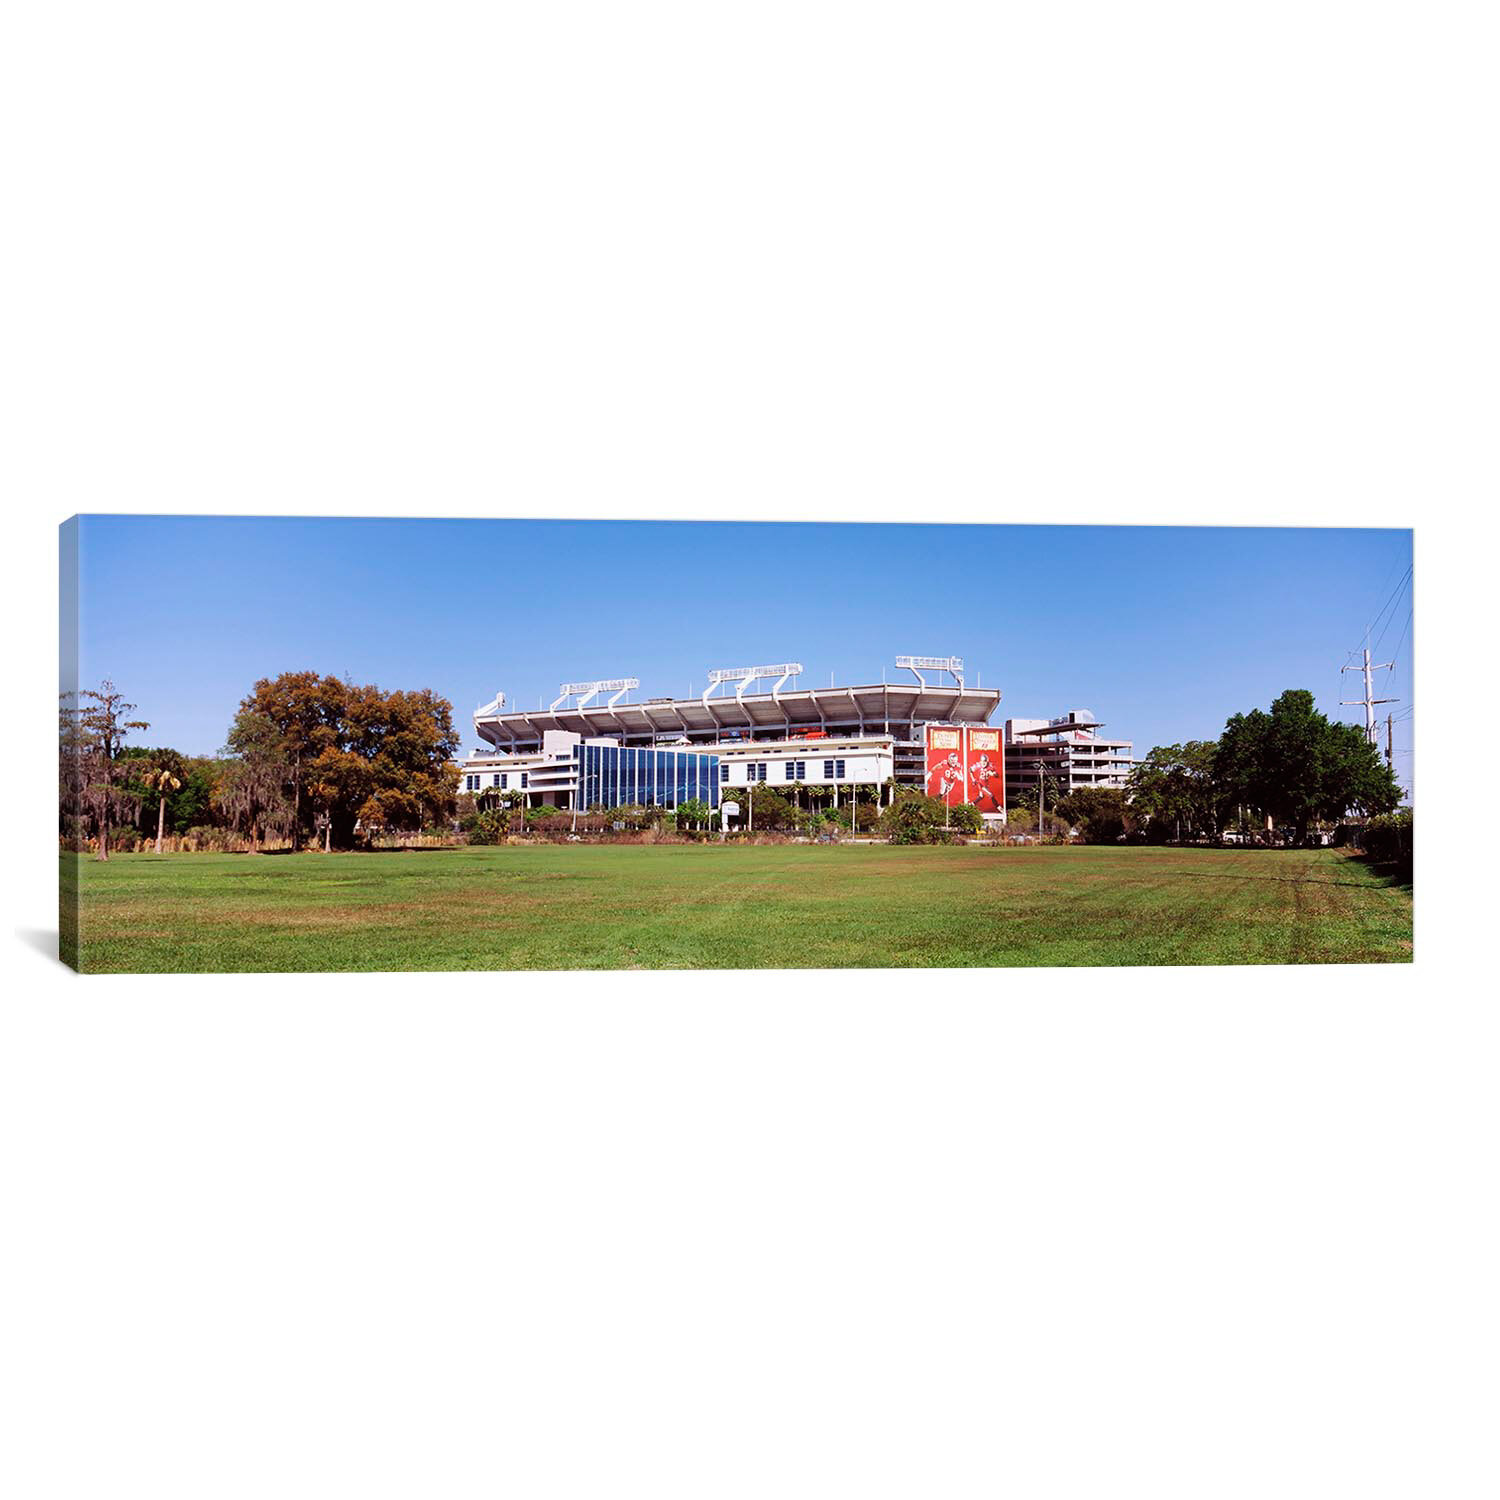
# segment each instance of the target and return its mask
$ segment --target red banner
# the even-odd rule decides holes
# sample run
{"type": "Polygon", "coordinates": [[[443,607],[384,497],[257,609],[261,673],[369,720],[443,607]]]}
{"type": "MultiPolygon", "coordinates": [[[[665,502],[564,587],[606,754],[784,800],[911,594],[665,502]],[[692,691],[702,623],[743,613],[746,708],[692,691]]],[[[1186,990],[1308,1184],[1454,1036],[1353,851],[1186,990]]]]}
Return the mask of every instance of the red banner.
{"type": "Polygon", "coordinates": [[[1000,730],[988,728],[929,724],[926,729],[926,791],[951,806],[968,802],[984,813],[998,813],[1004,810],[1004,760],[1000,730]]]}
{"type": "Polygon", "coordinates": [[[972,727],[966,731],[966,757],[968,800],[982,812],[989,813],[1003,812],[1005,804],[1004,764],[1000,730],[972,727]]]}
{"type": "Polygon", "coordinates": [[[955,726],[928,725],[926,732],[926,792],[950,805],[957,805],[966,801],[966,777],[964,761],[964,730],[955,726]]]}

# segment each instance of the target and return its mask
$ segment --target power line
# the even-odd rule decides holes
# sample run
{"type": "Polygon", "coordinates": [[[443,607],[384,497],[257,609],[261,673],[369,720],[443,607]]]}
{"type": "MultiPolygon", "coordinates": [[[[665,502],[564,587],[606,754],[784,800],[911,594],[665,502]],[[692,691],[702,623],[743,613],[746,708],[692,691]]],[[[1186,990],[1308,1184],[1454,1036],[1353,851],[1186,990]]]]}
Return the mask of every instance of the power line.
{"type": "Polygon", "coordinates": [[[1403,627],[1403,631],[1392,657],[1393,664],[1400,659],[1400,654],[1405,642],[1407,633],[1413,616],[1413,610],[1409,610],[1407,618],[1403,627]]]}
{"type": "Polygon", "coordinates": [[[1400,563],[1399,554],[1392,562],[1384,578],[1376,595],[1377,600],[1385,595],[1385,590],[1400,563]]]}
{"type": "Polygon", "coordinates": [[[1367,627],[1366,636],[1367,644],[1371,633],[1386,615],[1388,611],[1392,611],[1390,619],[1386,619],[1384,628],[1374,648],[1378,652],[1380,642],[1394,617],[1393,610],[1412,575],[1412,566],[1408,566],[1406,571],[1381,609],[1367,627]]]}
{"type": "MultiPolygon", "coordinates": [[[[1378,652],[1383,641],[1395,617],[1394,607],[1387,617],[1384,625],[1373,649],[1378,652]]],[[[1399,593],[1392,602],[1399,608],[1399,593]]]]}

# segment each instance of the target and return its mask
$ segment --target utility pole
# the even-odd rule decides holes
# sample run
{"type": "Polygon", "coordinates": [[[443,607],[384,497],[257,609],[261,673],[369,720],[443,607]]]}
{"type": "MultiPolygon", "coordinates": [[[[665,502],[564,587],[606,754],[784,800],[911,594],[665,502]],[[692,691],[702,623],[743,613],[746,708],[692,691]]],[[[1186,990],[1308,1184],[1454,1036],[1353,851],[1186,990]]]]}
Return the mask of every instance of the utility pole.
{"type": "Polygon", "coordinates": [[[1393,767],[1393,716],[1388,712],[1387,721],[1387,734],[1386,757],[1388,765],[1393,767]]]}
{"type": "Polygon", "coordinates": [[[1377,698],[1373,697],[1372,671],[1394,667],[1394,662],[1371,664],[1369,647],[1363,649],[1363,666],[1344,665],[1340,672],[1363,671],[1364,697],[1359,700],[1341,700],[1341,706],[1364,706],[1366,718],[1366,737],[1370,745],[1378,747],[1378,731],[1374,707],[1378,704],[1392,703],[1400,700],[1393,698],[1377,698]]]}

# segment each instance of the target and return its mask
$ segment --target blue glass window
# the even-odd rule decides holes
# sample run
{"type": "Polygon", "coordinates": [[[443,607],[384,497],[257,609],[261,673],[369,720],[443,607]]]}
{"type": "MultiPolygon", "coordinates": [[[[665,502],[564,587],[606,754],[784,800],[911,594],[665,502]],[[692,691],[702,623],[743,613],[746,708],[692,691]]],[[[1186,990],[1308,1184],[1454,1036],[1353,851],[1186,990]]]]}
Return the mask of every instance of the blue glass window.
{"type": "Polygon", "coordinates": [[[662,805],[673,808],[690,797],[698,797],[716,808],[722,771],[716,756],[647,747],[576,746],[574,755],[580,806],[662,805]]]}

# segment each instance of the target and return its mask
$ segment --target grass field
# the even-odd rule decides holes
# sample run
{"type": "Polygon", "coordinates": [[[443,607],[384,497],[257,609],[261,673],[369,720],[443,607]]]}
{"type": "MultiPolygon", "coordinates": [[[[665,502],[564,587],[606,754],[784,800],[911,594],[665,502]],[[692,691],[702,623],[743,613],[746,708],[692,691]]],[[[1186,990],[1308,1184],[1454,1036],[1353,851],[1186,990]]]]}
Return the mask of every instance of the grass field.
{"type": "Polygon", "coordinates": [[[81,892],[79,965],[85,973],[223,971],[1151,965],[1410,961],[1412,954],[1412,894],[1341,852],[1130,848],[541,846],[367,854],[119,856],[105,863],[64,854],[63,881],[81,892]]]}

